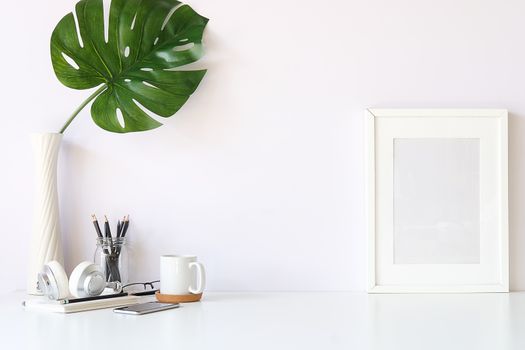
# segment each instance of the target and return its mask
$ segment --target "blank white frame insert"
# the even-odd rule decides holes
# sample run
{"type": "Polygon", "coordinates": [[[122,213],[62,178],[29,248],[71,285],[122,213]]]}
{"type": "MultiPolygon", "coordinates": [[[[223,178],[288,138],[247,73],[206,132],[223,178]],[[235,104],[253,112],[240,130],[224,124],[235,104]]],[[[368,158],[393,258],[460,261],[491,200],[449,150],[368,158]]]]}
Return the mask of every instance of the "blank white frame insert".
{"type": "Polygon", "coordinates": [[[425,264],[480,263],[480,204],[479,139],[449,138],[396,138],[394,145],[394,264],[425,264]]]}

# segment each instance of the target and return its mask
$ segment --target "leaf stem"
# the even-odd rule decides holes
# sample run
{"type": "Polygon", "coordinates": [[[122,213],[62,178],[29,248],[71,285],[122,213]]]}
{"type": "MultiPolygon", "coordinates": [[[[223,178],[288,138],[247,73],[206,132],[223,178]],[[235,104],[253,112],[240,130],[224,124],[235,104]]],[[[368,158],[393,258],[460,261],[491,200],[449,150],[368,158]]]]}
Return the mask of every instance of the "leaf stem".
{"type": "Polygon", "coordinates": [[[67,128],[83,108],[91,101],[98,96],[101,92],[107,88],[107,84],[104,84],[92,94],[76,108],[72,114],[68,119],[61,129],[59,134],[63,134],[67,128]]]}

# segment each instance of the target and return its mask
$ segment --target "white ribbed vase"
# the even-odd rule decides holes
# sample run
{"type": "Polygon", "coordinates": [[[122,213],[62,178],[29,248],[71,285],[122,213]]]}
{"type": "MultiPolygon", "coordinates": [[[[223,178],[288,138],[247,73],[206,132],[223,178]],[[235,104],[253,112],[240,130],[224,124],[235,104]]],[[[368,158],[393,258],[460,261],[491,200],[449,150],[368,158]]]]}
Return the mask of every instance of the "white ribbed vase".
{"type": "Polygon", "coordinates": [[[41,134],[34,134],[32,137],[35,161],[35,176],[34,219],[33,234],[31,244],[31,254],[29,258],[29,268],[27,284],[27,290],[29,294],[39,294],[36,288],[37,284],[37,274],[42,268],[44,264],[52,260],[56,260],[63,264],[63,255],[61,242],[57,185],[57,165],[62,135],[58,133],[43,133],[41,134]]]}

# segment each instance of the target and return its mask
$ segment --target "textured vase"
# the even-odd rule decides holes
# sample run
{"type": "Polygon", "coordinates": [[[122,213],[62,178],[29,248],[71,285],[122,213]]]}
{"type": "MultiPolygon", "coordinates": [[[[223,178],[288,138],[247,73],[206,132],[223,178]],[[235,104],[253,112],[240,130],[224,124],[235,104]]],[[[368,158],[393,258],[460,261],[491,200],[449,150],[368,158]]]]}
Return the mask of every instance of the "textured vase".
{"type": "Polygon", "coordinates": [[[42,134],[34,134],[32,139],[35,159],[35,175],[34,222],[29,261],[29,267],[27,285],[27,290],[29,294],[39,294],[37,290],[37,274],[42,268],[44,264],[52,260],[56,260],[63,264],[63,255],[61,242],[57,185],[57,165],[62,135],[58,133],[44,133],[42,134]]]}

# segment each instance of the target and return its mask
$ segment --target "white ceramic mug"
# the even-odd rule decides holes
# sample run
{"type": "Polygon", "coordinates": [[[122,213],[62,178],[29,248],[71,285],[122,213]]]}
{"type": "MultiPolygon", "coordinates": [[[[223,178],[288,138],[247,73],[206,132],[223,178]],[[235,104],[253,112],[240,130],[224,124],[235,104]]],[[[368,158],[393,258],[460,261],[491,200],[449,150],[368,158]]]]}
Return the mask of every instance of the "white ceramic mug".
{"type": "Polygon", "coordinates": [[[164,255],[160,257],[160,294],[176,295],[199,294],[203,292],[206,280],[204,267],[202,263],[197,262],[197,256],[183,255],[164,255]]]}

